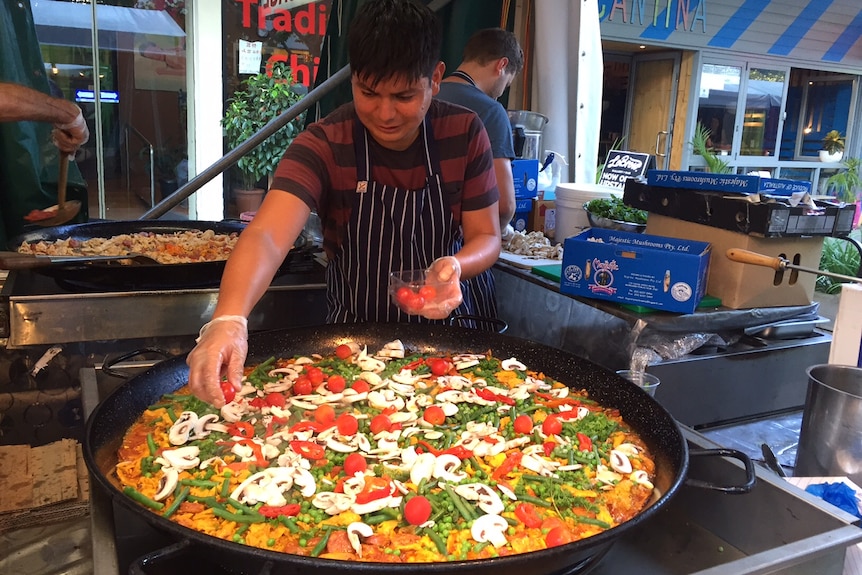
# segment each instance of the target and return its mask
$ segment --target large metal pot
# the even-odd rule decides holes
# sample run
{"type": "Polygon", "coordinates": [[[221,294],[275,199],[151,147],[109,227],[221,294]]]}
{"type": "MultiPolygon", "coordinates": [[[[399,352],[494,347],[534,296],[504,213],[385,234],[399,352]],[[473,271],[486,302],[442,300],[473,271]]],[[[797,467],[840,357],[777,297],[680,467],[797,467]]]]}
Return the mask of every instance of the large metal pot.
{"type": "MultiPolygon", "coordinates": [[[[172,289],[218,287],[225,265],[224,261],[166,264],[121,265],[116,262],[96,262],[80,264],[58,264],[42,267],[36,270],[74,288],[82,288],[87,290],[122,289],[172,289]]],[[[95,238],[109,238],[116,235],[146,232],[166,234],[190,230],[211,230],[220,234],[241,233],[246,225],[237,221],[212,222],[208,221],[161,221],[133,220],[129,221],[105,221],[59,226],[34,230],[18,236],[9,242],[9,247],[14,250],[24,242],[53,241],[71,238],[83,241],[95,238]]],[[[306,246],[304,237],[300,236],[288,259],[296,257],[306,246]]]]}
{"type": "MultiPolygon", "coordinates": [[[[413,324],[353,324],[320,326],[255,334],[250,337],[248,362],[255,363],[273,356],[288,356],[331,350],[344,341],[353,340],[376,350],[397,337],[408,349],[428,353],[492,351],[497,357],[514,357],[573,387],[586,389],[590,396],[604,405],[616,407],[628,423],[641,434],[654,454],[657,468],[656,488],[658,496],[647,509],[630,521],[596,536],[562,546],[532,553],[482,560],[429,564],[395,564],[357,563],[297,556],[244,546],[208,536],[173,523],[140,507],[121,493],[113,473],[122,436],[140,414],[163,395],[175,391],[187,382],[188,370],[183,357],[164,361],[121,386],[95,409],[87,422],[84,456],[97,488],[104,489],[120,504],[159,529],[188,542],[179,546],[204,549],[208,556],[218,555],[220,564],[243,573],[255,571],[294,574],[344,575],[348,573],[386,573],[406,575],[476,574],[481,575],[513,575],[569,572],[600,557],[621,534],[637,527],[656,514],[675,494],[686,479],[690,453],[680,429],[669,413],[637,386],[597,365],[559,350],[509,336],[448,326],[413,324]]],[[[724,487],[689,481],[695,484],[737,493],[749,491],[755,480],[753,465],[742,453],[733,454],[746,462],[747,480],[744,485],[724,487]]],[[[729,455],[729,450],[713,450],[709,454],[729,455]]]]}

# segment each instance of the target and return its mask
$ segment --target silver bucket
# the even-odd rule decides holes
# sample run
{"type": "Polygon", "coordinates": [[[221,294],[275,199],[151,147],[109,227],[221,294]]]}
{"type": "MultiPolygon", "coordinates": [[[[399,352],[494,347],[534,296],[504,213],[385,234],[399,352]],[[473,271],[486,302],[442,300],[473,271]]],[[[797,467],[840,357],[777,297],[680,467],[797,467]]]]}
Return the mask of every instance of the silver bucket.
{"type": "Polygon", "coordinates": [[[822,364],[808,367],[809,382],[794,472],[794,476],[846,476],[857,484],[862,485],[862,369],[849,366],[822,364]]]}

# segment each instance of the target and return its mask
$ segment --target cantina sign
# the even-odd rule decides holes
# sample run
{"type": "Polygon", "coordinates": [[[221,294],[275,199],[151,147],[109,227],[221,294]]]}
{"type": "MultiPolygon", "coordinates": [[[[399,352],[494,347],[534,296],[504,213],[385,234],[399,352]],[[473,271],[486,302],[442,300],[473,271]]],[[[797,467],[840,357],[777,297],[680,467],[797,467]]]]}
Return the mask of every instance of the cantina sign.
{"type": "Polygon", "coordinates": [[[599,21],[620,22],[645,27],[662,28],[672,30],[681,30],[706,33],[706,0],[599,0],[599,21]]]}

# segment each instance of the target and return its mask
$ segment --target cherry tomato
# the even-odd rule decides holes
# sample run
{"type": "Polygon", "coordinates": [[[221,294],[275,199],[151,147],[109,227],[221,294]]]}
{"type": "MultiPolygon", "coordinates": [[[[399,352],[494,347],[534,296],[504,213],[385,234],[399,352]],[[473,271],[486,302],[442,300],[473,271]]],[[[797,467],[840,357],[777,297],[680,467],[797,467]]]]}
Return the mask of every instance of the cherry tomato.
{"type": "Polygon", "coordinates": [[[426,522],[430,517],[432,510],[429,500],[423,496],[418,495],[413,497],[405,504],[404,511],[404,519],[412,525],[420,525],[426,522]]]}
{"type": "Polygon", "coordinates": [[[348,436],[356,434],[358,430],[358,421],[356,417],[348,413],[344,413],[337,417],[336,424],[337,428],[340,434],[348,436]]]}
{"type": "Polygon", "coordinates": [[[370,423],[370,429],[373,435],[385,431],[390,431],[392,424],[390,418],[384,414],[380,414],[374,417],[373,417],[370,423]]]}
{"type": "Polygon", "coordinates": [[[573,540],[572,535],[566,527],[562,526],[558,526],[550,530],[545,537],[545,541],[548,548],[563,545],[569,543],[573,540]]]}
{"type": "Polygon", "coordinates": [[[370,391],[370,386],[367,381],[363,380],[357,380],[352,383],[351,388],[357,393],[364,393],[370,391]]]}
{"type": "Polygon", "coordinates": [[[306,375],[311,383],[315,387],[323,382],[325,378],[323,371],[319,368],[314,366],[306,368],[306,375]]]}
{"type": "Polygon", "coordinates": [[[326,387],[330,392],[335,393],[339,393],[345,390],[346,384],[345,378],[343,376],[336,374],[330,376],[327,380],[326,387]]]}
{"type": "Polygon", "coordinates": [[[445,414],[440,406],[435,405],[431,405],[425,409],[423,417],[429,423],[433,425],[439,425],[444,423],[446,418],[445,414]]]}
{"type": "Polygon", "coordinates": [[[413,311],[420,311],[425,305],[425,298],[418,293],[412,292],[411,293],[407,300],[406,306],[408,310],[413,311]]]}
{"type": "Polygon", "coordinates": [[[436,289],[432,286],[428,285],[425,285],[420,288],[418,293],[427,301],[433,301],[437,298],[437,293],[436,289]]]}
{"type": "Polygon", "coordinates": [[[364,472],[367,468],[367,462],[365,458],[362,454],[354,452],[346,457],[344,463],[344,471],[348,476],[352,476],[358,472],[364,472]]]}
{"type": "Polygon", "coordinates": [[[528,434],[532,432],[533,426],[533,422],[530,416],[523,414],[516,417],[513,423],[513,426],[516,433],[523,434],[528,434]]]}
{"type": "Polygon", "coordinates": [[[286,399],[284,395],[280,393],[269,393],[264,398],[266,405],[271,406],[280,407],[284,407],[286,404],[286,399]]]}
{"type": "Polygon", "coordinates": [[[314,416],[315,421],[322,424],[329,424],[334,422],[336,418],[335,412],[333,407],[327,404],[323,404],[318,407],[315,411],[314,416]]]}
{"type": "Polygon", "coordinates": [[[226,381],[222,381],[220,384],[221,389],[224,399],[225,403],[229,403],[233,401],[236,395],[236,391],[233,386],[233,385],[226,381]]]}
{"type": "Polygon", "coordinates": [[[545,435],[551,435],[558,434],[562,432],[562,424],[560,420],[555,416],[552,415],[547,417],[544,421],[542,426],[542,430],[545,435]]]}
{"type": "Polygon", "coordinates": [[[335,350],[335,354],[338,359],[344,360],[348,358],[352,355],[352,351],[350,347],[346,344],[342,344],[337,346],[335,350]]]}
{"type": "Polygon", "coordinates": [[[436,376],[440,376],[444,375],[448,373],[450,369],[450,364],[447,360],[439,358],[429,359],[426,363],[429,365],[432,374],[436,376]]]}
{"type": "Polygon", "coordinates": [[[295,395],[308,395],[312,393],[313,387],[311,382],[306,375],[300,375],[296,380],[294,384],[293,389],[295,395]]]}
{"type": "Polygon", "coordinates": [[[403,306],[407,306],[410,298],[414,293],[410,288],[406,287],[402,287],[397,289],[396,294],[396,300],[399,304],[403,306]]]}
{"type": "Polygon", "coordinates": [[[535,506],[529,503],[521,503],[515,507],[515,515],[527,528],[539,528],[542,524],[542,519],[535,507],[535,506]]]}

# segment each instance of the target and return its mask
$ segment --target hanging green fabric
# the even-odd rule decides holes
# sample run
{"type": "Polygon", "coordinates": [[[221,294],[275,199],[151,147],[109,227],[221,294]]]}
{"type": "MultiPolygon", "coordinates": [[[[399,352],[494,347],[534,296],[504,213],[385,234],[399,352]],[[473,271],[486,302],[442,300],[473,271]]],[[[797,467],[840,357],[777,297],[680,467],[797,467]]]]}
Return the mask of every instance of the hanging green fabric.
{"type": "MultiPolygon", "coordinates": [[[[21,233],[27,223],[23,218],[34,209],[43,209],[57,203],[57,182],[59,170],[59,151],[51,140],[52,125],[43,122],[23,121],[0,123],[0,245],[6,246],[8,240],[21,233]]],[[[50,89],[36,33],[29,0],[20,0],[15,2],[0,2],[0,65],[0,82],[19,84],[50,94],[50,89]]],[[[70,163],[68,177],[67,198],[81,200],[82,209],[74,222],[87,221],[87,186],[75,164],[70,163]]]]}
{"type": "MultiPolygon", "coordinates": [[[[447,74],[455,70],[460,63],[463,48],[468,38],[476,31],[480,29],[500,26],[501,14],[503,7],[503,0],[452,0],[437,12],[443,27],[443,42],[441,58],[445,63],[447,74]]],[[[367,0],[332,0],[328,25],[321,52],[321,58],[315,82],[316,87],[349,63],[347,41],[347,34],[350,22],[356,12],[367,0]]],[[[323,117],[342,104],[352,100],[351,90],[349,82],[344,82],[321,99],[306,117],[306,125],[323,117]]]]}

